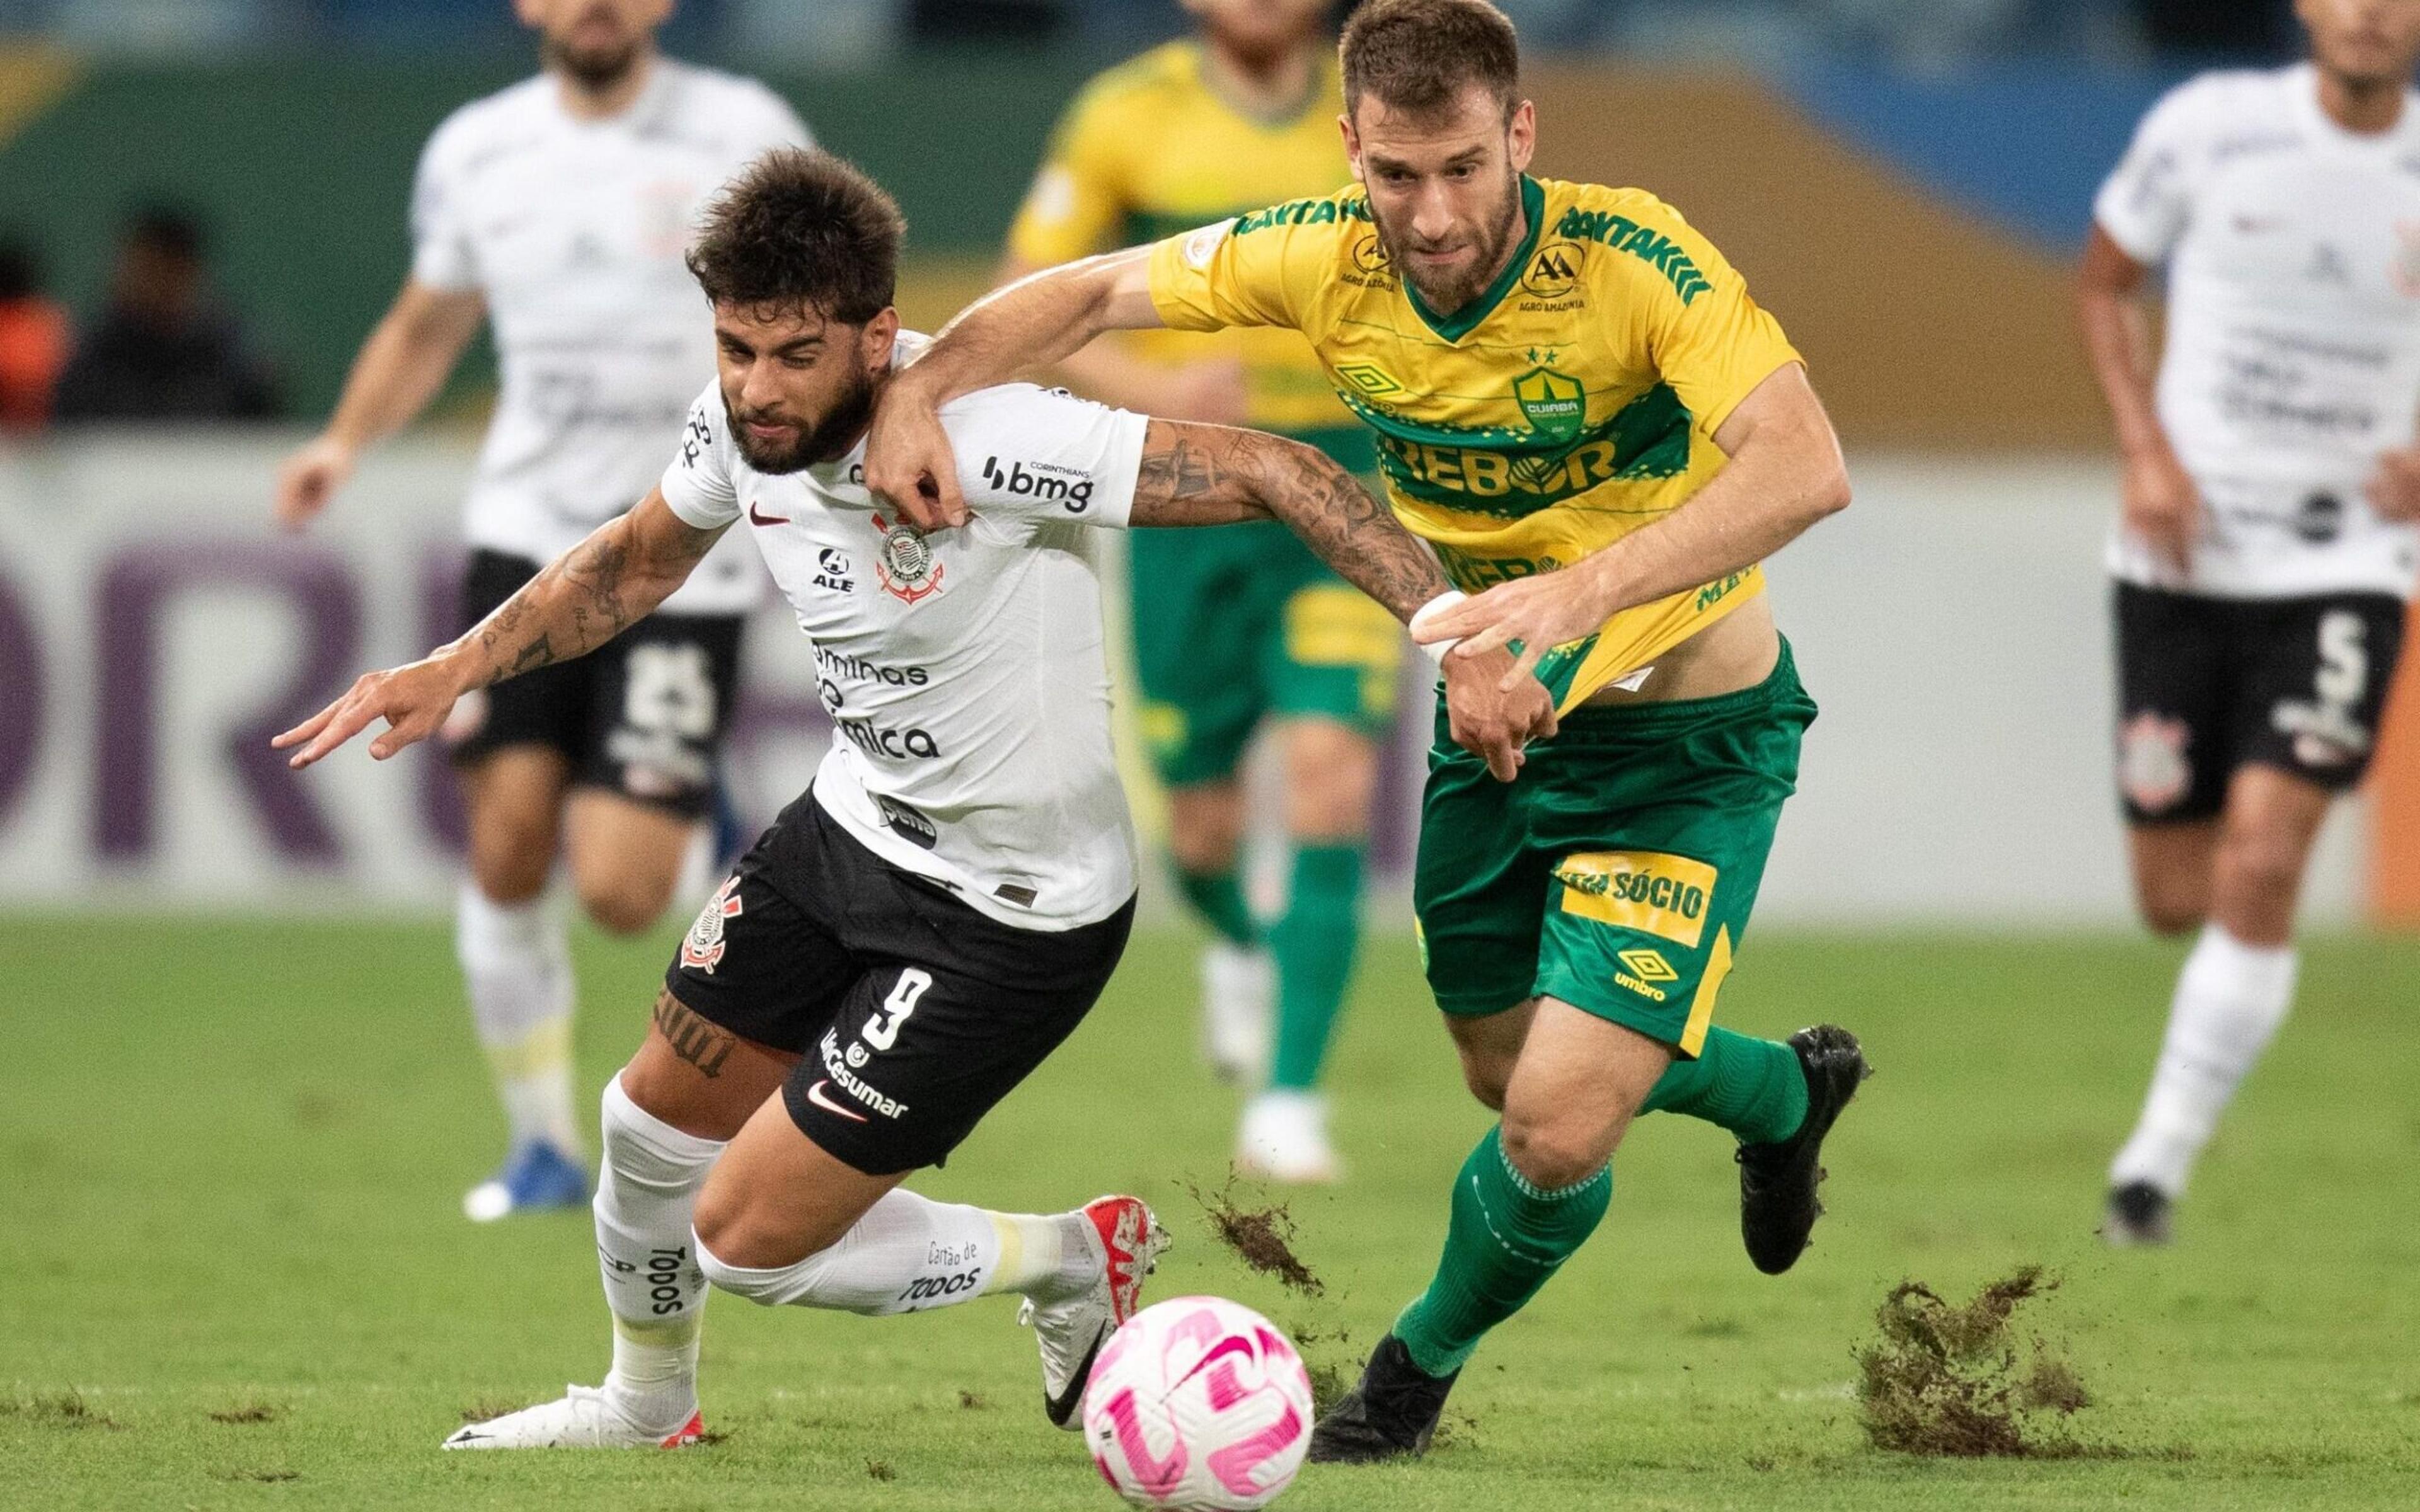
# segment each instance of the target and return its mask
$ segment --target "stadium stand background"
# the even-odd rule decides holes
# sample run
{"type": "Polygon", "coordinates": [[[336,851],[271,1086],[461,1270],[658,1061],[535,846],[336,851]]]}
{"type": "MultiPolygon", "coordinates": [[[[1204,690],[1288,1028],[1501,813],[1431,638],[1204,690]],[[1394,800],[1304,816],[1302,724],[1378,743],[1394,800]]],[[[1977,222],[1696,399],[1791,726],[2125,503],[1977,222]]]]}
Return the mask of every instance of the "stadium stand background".
{"type": "MultiPolygon", "coordinates": [[[[2066,283],[2095,185],[2157,93],[2211,57],[2276,58],[2290,38],[2283,4],[1992,0],[1528,0],[1509,5],[1531,38],[1545,173],[1638,184],[1670,197],[1730,253],[1801,344],[1854,455],[1861,506],[1783,556],[1776,592],[1826,710],[1769,886],[1775,917],[2115,922],[2125,905],[2116,820],[2105,793],[2107,677],[2098,541],[2116,496],[2105,420],[2074,336],[2066,283]]],[[[62,439],[0,450],[0,898],[54,899],[89,887],[143,902],[432,902],[442,894],[442,782],[339,770],[301,788],[238,748],[282,710],[332,682],[352,663],[416,651],[443,617],[427,592],[489,379],[484,353],[466,363],[433,423],[369,465],[326,542],[276,541],[266,521],[269,466],[292,435],[62,439]],[[197,626],[246,654],[195,660],[178,642],[197,626]],[[112,618],[147,603],[148,641],[112,618]]],[[[28,246],[69,308],[92,309],[128,208],[169,197],[209,225],[220,292],[275,361],[292,414],[321,415],[404,269],[407,189],[420,143],[455,105],[527,73],[531,53],[496,0],[0,0],[0,232],[28,246]]],[[[895,191],[912,224],[901,305],[911,324],[936,323],[979,290],[1054,116],[1088,72],[1180,25],[1173,5],[1125,0],[687,0],[667,47],[766,76],[819,132],[895,191]]],[[[2338,824],[2314,889],[2322,916],[2420,903],[2400,814],[2420,809],[2419,763],[2397,751],[2372,805],[2338,824]]],[[[805,770],[788,733],[814,719],[785,635],[765,636],[742,795],[761,813],[805,770]]],[[[1416,698],[1391,781],[1407,803],[1427,701],[1416,698]]],[[[1400,862],[1408,810],[1396,809],[1388,839],[1400,862]]]]}

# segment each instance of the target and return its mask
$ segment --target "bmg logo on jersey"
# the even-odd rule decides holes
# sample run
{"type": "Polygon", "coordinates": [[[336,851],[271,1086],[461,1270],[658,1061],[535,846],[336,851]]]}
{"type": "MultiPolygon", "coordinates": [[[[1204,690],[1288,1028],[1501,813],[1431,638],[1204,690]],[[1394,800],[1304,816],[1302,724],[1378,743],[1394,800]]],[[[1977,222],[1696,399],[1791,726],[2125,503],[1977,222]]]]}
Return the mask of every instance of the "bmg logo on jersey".
{"type": "Polygon", "coordinates": [[[1004,470],[1001,459],[995,455],[985,458],[984,476],[990,487],[1010,495],[1062,502],[1069,514],[1081,514],[1089,507],[1095,481],[1081,470],[1042,463],[1029,464],[1012,459],[1004,470]]]}

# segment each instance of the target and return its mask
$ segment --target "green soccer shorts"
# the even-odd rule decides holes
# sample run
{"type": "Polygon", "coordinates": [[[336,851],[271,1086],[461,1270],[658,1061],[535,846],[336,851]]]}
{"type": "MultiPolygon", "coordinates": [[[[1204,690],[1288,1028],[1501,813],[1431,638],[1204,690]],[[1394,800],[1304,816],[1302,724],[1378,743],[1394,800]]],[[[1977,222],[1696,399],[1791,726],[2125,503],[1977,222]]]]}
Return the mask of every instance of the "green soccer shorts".
{"type": "Polygon", "coordinates": [[[1816,714],[1785,640],[1776,670],[1757,687],[1709,699],[1574,710],[1552,740],[1532,743],[1517,780],[1496,782],[1481,760],[1451,743],[1441,702],[1423,806],[1414,899],[1428,980],[1441,1010],[1462,1015],[1488,1014],[1547,995],[1696,1057],[1752,910],[1782,805],[1794,789],[1802,734],[1816,714]]]}
{"type": "Polygon", "coordinates": [[[1328,717],[1375,737],[1388,725],[1394,711],[1404,631],[1389,612],[1337,576],[1280,523],[1255,521],[1209,529],[1139,531],[1129,533],[1134,640],[1141,691],[1140,726],[1158,776],[1174,788],[1232,777],[1256,727],[1264,717],[1328,717]]]}

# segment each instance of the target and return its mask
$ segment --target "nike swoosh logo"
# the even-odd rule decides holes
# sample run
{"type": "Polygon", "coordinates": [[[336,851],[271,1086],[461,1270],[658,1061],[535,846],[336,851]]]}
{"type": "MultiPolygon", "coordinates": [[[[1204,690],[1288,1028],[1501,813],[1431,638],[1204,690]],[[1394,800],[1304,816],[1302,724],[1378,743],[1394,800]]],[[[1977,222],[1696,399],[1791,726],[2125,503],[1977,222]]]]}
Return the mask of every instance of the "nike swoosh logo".
{"type": "Polygon", "coordinates": [[[812,1103],[830,1113],[862,1123],[868,1121],[865,1115],[838,1103],[826,1095],[823,1088],[830,1084],[828,1080],[821,1080],[811,1086],[807,1095],[812,1103]]]}
{"type": "Polygon", "coordinates": [[[1046,1413],[1053,1426],[1064,1427],[1079,1408],[1095,1360],[1110,1331],[1105,1324],[1098,1333],[1064,1392],[1055,1398],[1046,1394],[1046,1413]]]}
{"type": "Polygon", "coordinates": [[[792,522],[786,517],[777,517],[766,516],[760,513],[755,503],[752,501],[749,506],[748,517],[752,524],[760,526],[770,526],[786,524],[792,522]]]}

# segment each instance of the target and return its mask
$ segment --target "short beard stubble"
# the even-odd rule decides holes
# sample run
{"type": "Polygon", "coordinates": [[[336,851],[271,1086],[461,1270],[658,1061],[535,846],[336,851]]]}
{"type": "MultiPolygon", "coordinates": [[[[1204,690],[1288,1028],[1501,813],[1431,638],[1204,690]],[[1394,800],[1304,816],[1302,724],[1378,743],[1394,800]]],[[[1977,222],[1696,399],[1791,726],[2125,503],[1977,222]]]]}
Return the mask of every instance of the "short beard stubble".
{"type": "Polygon", "coordinates": [[[787,446],[768,452],[752,442],[744,425],[749,416],[734,409],[728,395],[723,396],[727,428],[741,457],[753,471],[769,476],[796,473],[811,466],[838,460],[854,446],[869,424],[878,386],[872,375],[861,375],[822,421],[787,446]]]}
{"type": "Polygon", "coordinates": [[[1441,316],[1453,315],[1478,299],[1498,273],[1512,241],[1520,208],[1520,177],[1513,176],[1498,214],[1481,230],[1484,238],[1470,271],[1449,286],[1433,288],[1412,276],[1412,262],[1404,256],[1397,238],[1373,205],[1372,211],[1383,245],[1404,281],[1417,290],[1425,303],[1441,316]]]}

